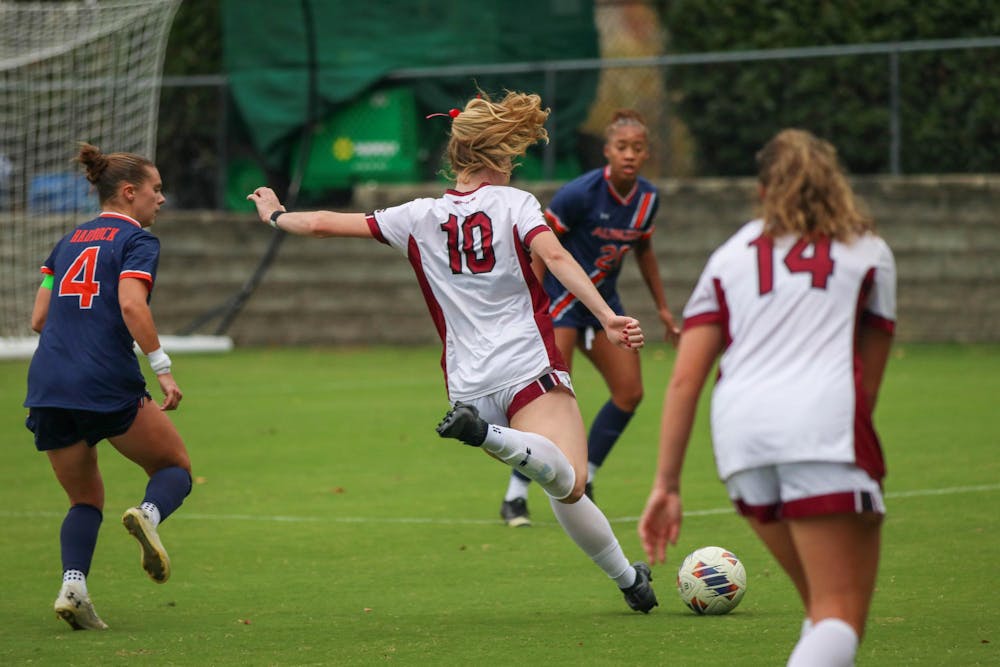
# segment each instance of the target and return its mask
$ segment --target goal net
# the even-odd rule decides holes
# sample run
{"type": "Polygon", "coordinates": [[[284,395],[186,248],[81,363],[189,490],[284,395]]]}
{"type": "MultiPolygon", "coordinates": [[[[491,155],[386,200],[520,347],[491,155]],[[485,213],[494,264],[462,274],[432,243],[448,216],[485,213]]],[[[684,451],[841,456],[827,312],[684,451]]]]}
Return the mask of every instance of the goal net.
{"type": "Polygon", "coordinates": [[[106,152],[131,151],[154,159],[160,81],[167,34],[181,0],[129,0],[49,2],[15,2],[0,0],[0,347],[23,346],[31,336],[29,318],[40,279],[39,268],[55,242],[72,227],[97,213],[97,201],[79,167],[72,162],[79,141],[90,142],[106,152]]]}

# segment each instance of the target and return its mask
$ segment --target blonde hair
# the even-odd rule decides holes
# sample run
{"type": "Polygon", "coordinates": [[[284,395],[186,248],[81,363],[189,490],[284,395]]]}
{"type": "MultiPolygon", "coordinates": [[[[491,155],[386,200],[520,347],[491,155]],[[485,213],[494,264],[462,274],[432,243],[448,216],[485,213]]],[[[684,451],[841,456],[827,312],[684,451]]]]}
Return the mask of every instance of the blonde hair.
{"type": "Polygon", "coordinates": [[[121,152],[105,154],[97,147],[85,142],[80,142],[78,155],[73,159],[84,166],[87,180],[94,185],[101,203],[108,201],[116,195],[118,186],[122,181],[138,186],[147,181],[150,176],[148,169],[156,167],[150,160],[136,154],[121,152]]]}
{"type": "Polygon", "coordinates": [[[502,100],[494,102],[481,90],[479,96],[470,100],[452,121],[447,153],[450,166],[448,177],[461,179],[483,169],[491,169],[500,173],[510,175],[516,165],[512,158],[522,156],[529,147],[539,141],[549,141],[544,125],[551,110],[541,108],[541,99],[538,95],[508,91],[502,100]]]}
{"type": "Polygon", "coordinates": [[[614,112],[611,120],[605,129],[605,138],[608,142],[615,132],[625,126],[638,126],[648,134],[648,130],[644,119],[638,111],[631,109],[619,109],[614,112]]]}
{"type": "Polygon", "coordinates": [[[758,176],[763,192],[759,207],[764,223],[764,234],[773,237],[791,233],[801,237],[823,236],[844,242],[874,229],[874,221],[862,208],[851,188],[832,144],[800,129],[784,129],[773,137],[757,154],[758,176]]]}

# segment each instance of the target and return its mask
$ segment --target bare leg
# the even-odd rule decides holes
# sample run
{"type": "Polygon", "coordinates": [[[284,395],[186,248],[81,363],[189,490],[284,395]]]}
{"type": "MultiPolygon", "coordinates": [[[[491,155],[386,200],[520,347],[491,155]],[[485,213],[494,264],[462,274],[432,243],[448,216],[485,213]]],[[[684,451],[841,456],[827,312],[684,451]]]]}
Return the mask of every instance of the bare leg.
{"type": "Polygon", "coordinates": [[[639,355],[633,351],[620,348],[613,344],[602,332],[597,332],[590,350],[582,350],[604,379],[611,394],[611,400],[622,411],[631,413],[635,411],[643,398],[643,390],[639,355]]]}
{"type": "Polygon", "coordinates": [[[787,522],[772,522],[764,523],[752,517],[748,517],[748,522],[796,587],[802,601],[804,610],[808,613],[809,605],[809,589],[800,558],[792,539],[790,528],[787,522]]]}
{"type": "Polygon", "coordinates": [[[134,422],[127,432],[109,439],[113,446],[122,454],[140,466],[150,475],[163,468],[174,466],[182,468],[190,473],[191,469],[190,460],[184,443],[174,425],[164,412],[152,400],[146,400],[139,409],[134,422]]]}
{"type": "Polygon", "coordinates": [[[63,570],[63,583],[54,605],[55,613],[76,630],[89,629],[99,630],[108,628],[97,614],[87,592],[86,580],[96,546],[105,496],[103,483],[97,462],[97,450],[80,441],[66,448],[46,451],[54,473],[68,496],[70,507],[60,529],[60,545],[63,570]]]}
{"type": "Polygon", "coordinates": [[[141,505],[127,509],[122,518],[123,526],[139,542],[142,568],[156,583],[164,583],[170,577],[170,560],[157,532],[158,525],[177,509],[191,490],[190,460],[183,442],[173,424],[153,401],[144,401],[132,425],[126,433],[110,439],[114,447],[125,456],[142,467],[150,476],[141,505]]]}
{"type": "Polygon", "coordinates": [[[98,466],[96,449],[88,446],[84,440],[67,447],[46,452],[56,477],[66,493],[71,505],[84,504],[91,505],[99,510],[103,510],[105,495],[102,478],[98,466]]]}
{"type": "Polygon", "coordinates": [[[827,618],[840,618],[847,622],[862,637],[875,584],[880,550],[881,514],[867,513],[832,515],[790,521],[791,536],[805,572],[809,594],[808,615],[814,622],[827,618]]]}
{"type": "Polygon", "coordinates": [[[587,475],[585,435],[582,418],[575,397],[565,388],[558,387],[534,399],[515,413],[510,421],[510,427],[515,430],[538,434],[552,441],[569,461],[575,473],[575,479],[571,493],[560,501],[567,503],[576,502],[583,493],[587,475]]]}
{"type": "Polygon", "coordinates": [[[789,658],[788,667],[852,667],[864,629],[874,587],[879,556],[881,515],[869,513],[820,516],[790,521],[791,535],[804,570],[810,595],[808,610],[811,629],[801,635],[789,658]]]}

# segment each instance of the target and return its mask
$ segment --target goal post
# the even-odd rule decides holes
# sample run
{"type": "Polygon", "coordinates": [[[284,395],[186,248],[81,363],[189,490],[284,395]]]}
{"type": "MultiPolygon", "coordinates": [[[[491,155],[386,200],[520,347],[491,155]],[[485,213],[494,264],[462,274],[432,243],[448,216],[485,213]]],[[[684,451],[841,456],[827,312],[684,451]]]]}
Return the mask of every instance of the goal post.
{"type": "Polygon", "coordinates": [[[39,268],[54,243],[73,226],[97,214],[97,201],[81,171],[72,161],[80,141],[90,142],[106,152],[129,151],[154,159],[160,86],[164,54],[170,27],[181,0],[92,0],[57,2],[15,2],[0,0],[0,347],[23,345],[31,339],[30,314],[40,279],[39,268]]]}

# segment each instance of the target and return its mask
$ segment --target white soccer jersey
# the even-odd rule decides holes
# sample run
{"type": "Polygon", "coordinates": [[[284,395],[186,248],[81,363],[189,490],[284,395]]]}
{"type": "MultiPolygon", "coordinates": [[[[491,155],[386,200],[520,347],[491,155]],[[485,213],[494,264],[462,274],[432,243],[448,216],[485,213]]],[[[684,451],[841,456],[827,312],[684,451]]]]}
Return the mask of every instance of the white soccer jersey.
{"type": "Polygon", "coordinates": [[[887,244],[878,236],[866,235],[849,244],[826,241],[810,243],[788,236],[772,239],[762,236],[763,221],[749,222],[712,254],[684,310],[685,329],[710,322],[722,325],[727,346],[719,361],[719,375],[712,395],[711,418],[713,443],[719,475],[724,480],[735,472],[758,466],[797,461],[835,461],[855,463],[879,481],[885,473],[882,452],[860,389],[860,372],[856,372],[855,335],[861,322],[893,332],[896,306],[896,280],[894,258],[887,244]]]}
{"type": "Polygon", "coordinates": [[[533,380],[550,368],[564,369],[555,344],[546,296],[531,270],[529,244],[536,234],[550,232],[535,196],[510,186],[483,185],[471,192],[447,191],[440,199],[423,198],[398,206],[376,211],[367,218],[374,238],[404,252],[412,265],[444,347],[441,360],[451,401],[477,398],[514,384],[533,380]]]}

